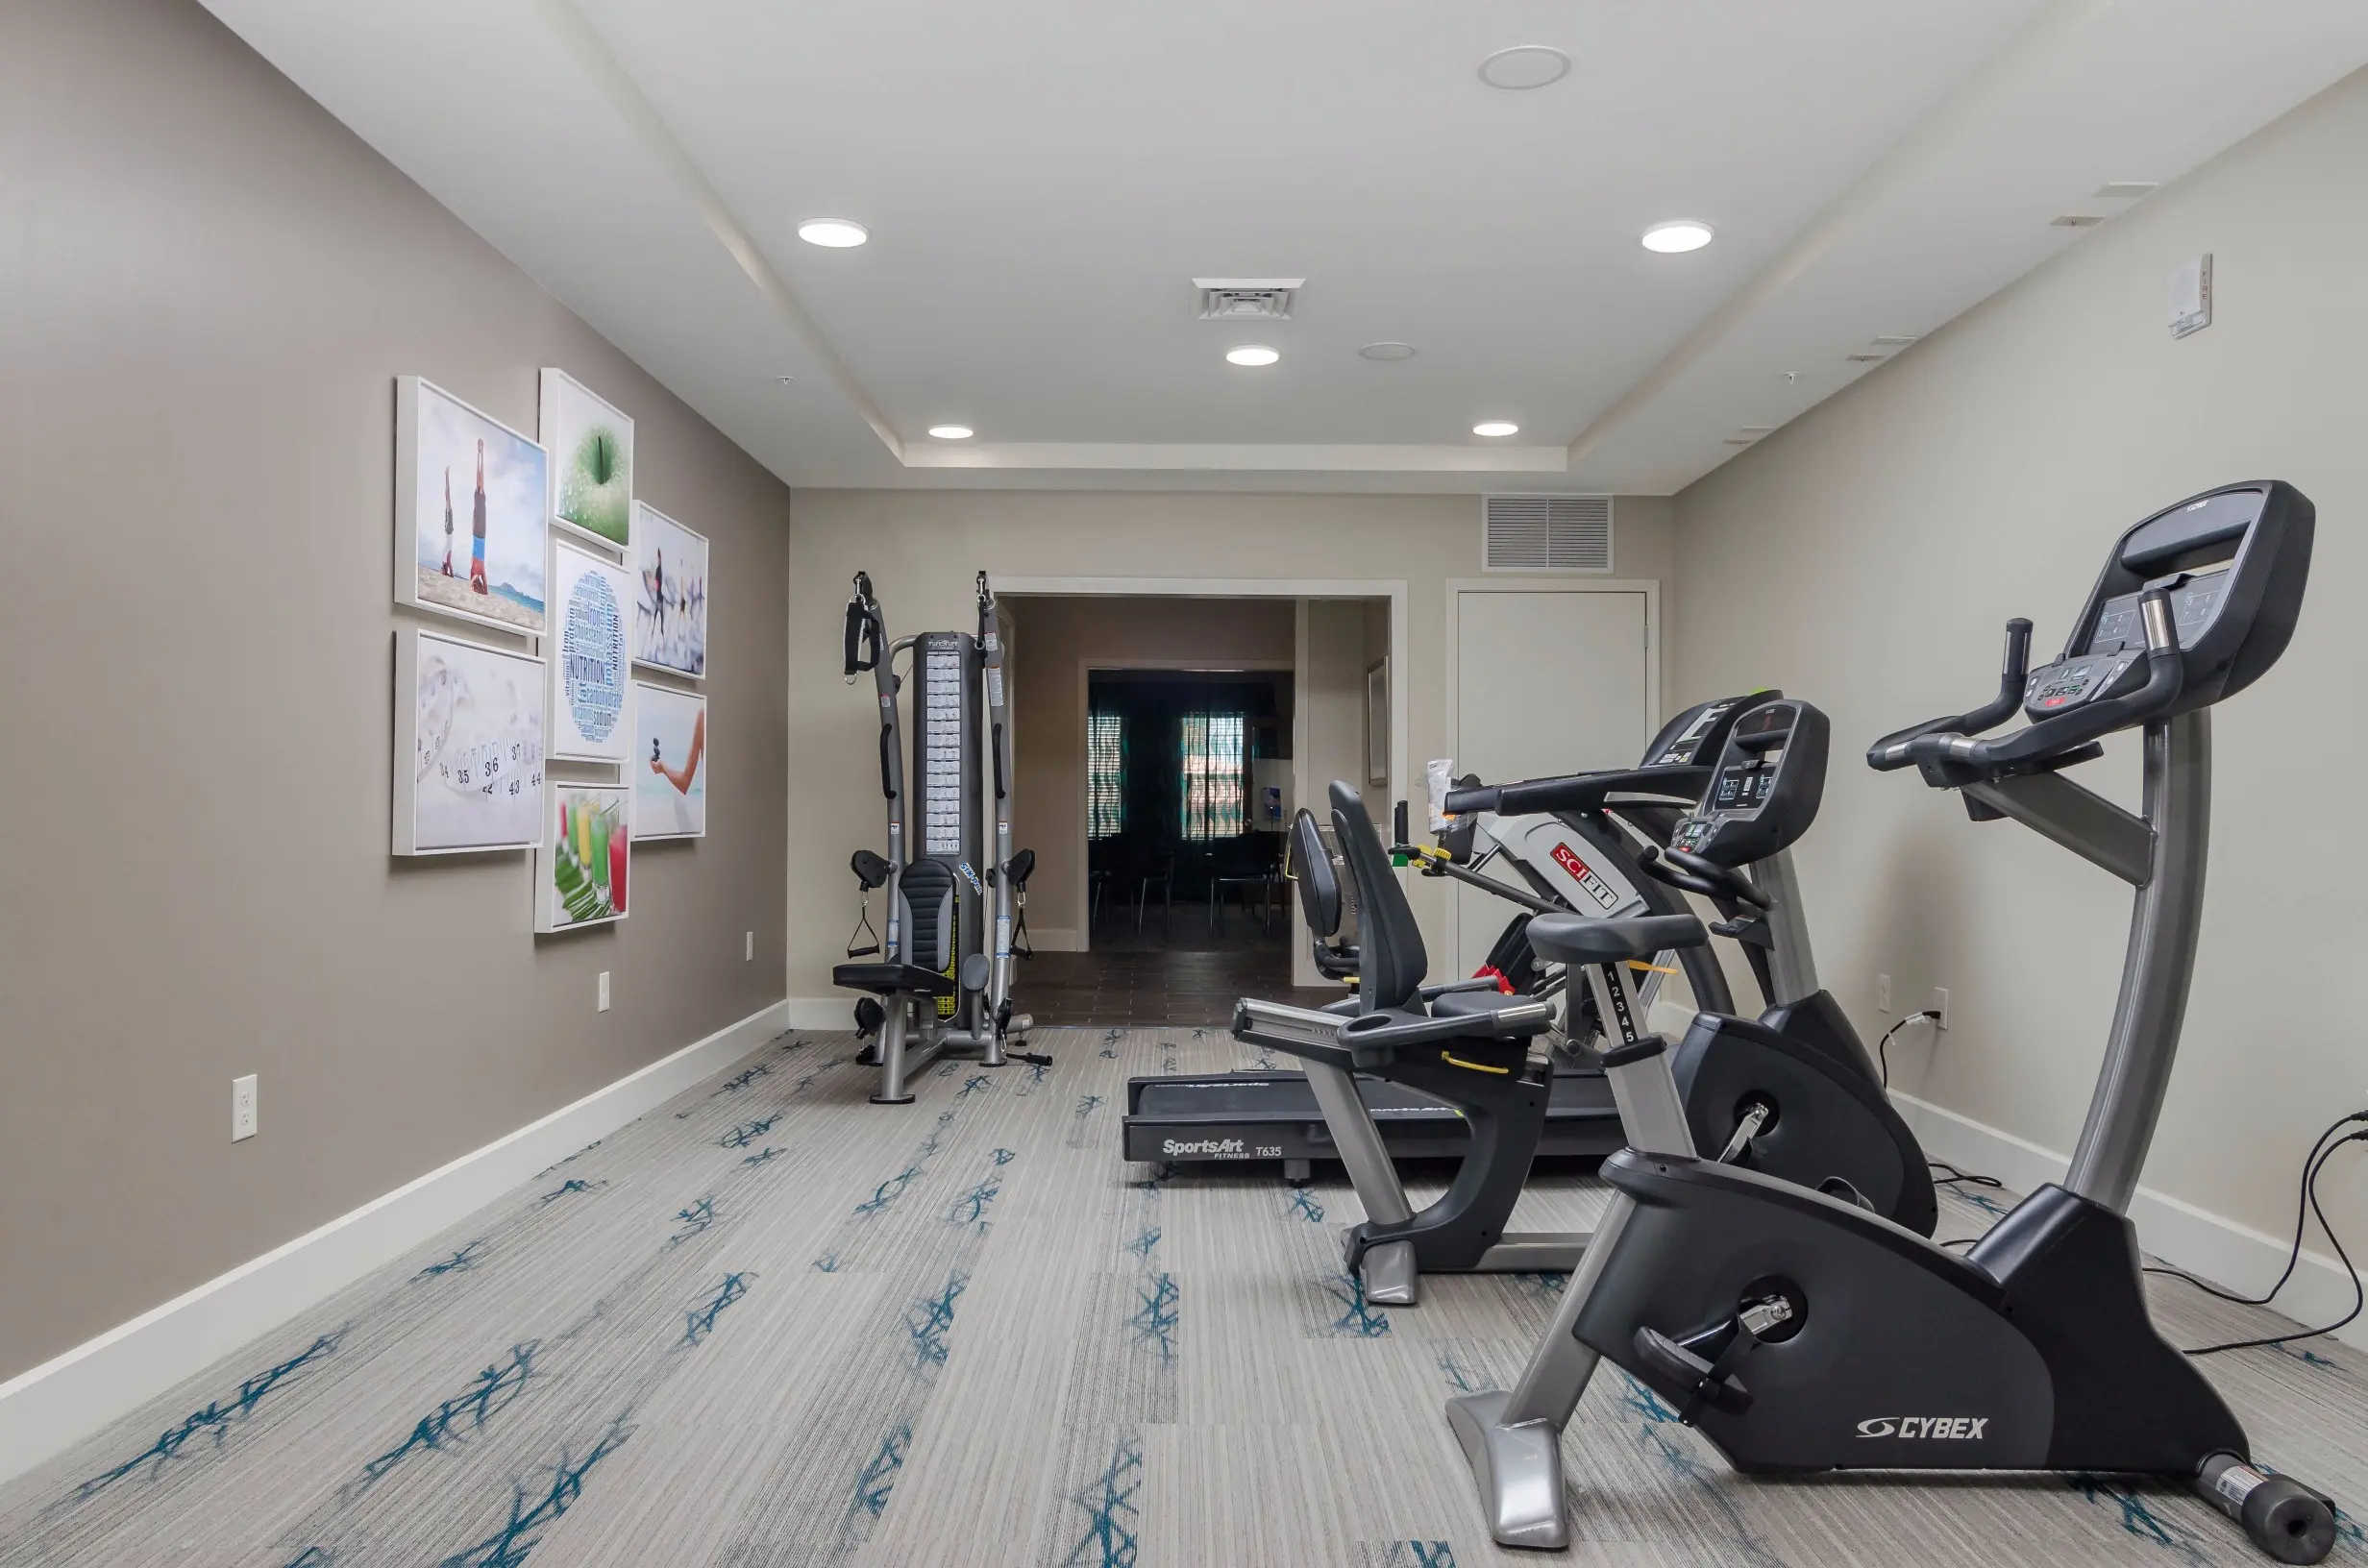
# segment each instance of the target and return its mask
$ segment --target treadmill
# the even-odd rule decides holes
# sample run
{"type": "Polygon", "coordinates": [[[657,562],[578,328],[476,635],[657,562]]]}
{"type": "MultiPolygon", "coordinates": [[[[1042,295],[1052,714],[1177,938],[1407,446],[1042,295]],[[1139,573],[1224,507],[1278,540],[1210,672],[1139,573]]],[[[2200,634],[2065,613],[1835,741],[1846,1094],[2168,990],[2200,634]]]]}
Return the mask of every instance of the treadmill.
{"type": "MultiPolygon", "coordinates": [[[[1538,983],[1526,951],[1525,923],[1544,908],[1608,919],[1690,912],[1679,894],[1636,868],[1640,849],[1661,845],[1710,785],[1715,761],[1738,719],[1782,695],[1770,690],[1699,704],[1674,717],[1654,738],[1639,767],[1451,791],[1443,804],[1459,821],[1443,838],[1450,849],[1420,853],[1422,873],[1476,884],[1520,904],[1489,967],[1538,983]],[[1528,895],[1480,872],[1492,858],[1502,858],[1523,877],[1528,895]],[[1475,861],[1468,853],[1479,821],[1492,846],[1475,861]]],[[[1315,1162],[1341,1160],[1311,1085],[1296,1069],[1254,1069],[1212,1074],[1131,1077],[1121,1131],[1123,1159],[1172,1167],[1280,1160],[1286,1181],[1298,1186],[1312,1180],[1315,1162]]],[[[1583,1053],[1555,1047],[1547,1117],[1537,1155],[1597,1161],[1626,1145],[1608,1079],[1583,1053]]],[[[1467,1125],[1453,1109],[1402,1086],[1360,1075],[1357,1086],[1393,1159],[1455,1158],[1469,1142],[1467,1125]]],[[[1714,954],[1696,946],[1677,955],[1701,1008],[1732,1012],[1732,998],[1714,954]]],[[[1594,1030],[1591,1000],[1583,990],[1566,998],[1563,1037],[1583,1040],[1594,1030]]],[[[1320,967],[1340,975],[1343,955],[1313,932],[1320,967]]]]}

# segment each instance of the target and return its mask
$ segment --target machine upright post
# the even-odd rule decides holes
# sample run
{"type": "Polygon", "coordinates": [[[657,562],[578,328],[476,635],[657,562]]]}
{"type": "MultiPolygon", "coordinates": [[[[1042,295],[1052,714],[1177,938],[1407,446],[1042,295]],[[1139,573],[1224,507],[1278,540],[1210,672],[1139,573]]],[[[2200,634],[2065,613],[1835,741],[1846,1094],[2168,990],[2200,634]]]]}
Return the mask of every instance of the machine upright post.
{"type": "Polygon", "coordinates": [[[2099,1081],[2064,1186],[2071,1191],[2125,1214],[2137,1184],[2166,1091],[2180,1039],[2200,931],[2209,829],[2210,710],[2203,707],[2145,725],[2143,736],[2143,817],[2154,830],[2150,874],[2135,894],[2124,972],[2099,1081]]]}
{"type": "Polygon", "coordinates": [[[1002,1035],[1011,988],[1014,904],[1009,869],[1014,854],[1010,815],[1010,793],[1013,759],[998,604],[983,570],[976,576],[978,637],[984,688],[981,785],[982,806],[991,825],[991,862],[985,871],[994,890],[988,934],[992,963],[978,1030],[992,1039],[987,1048],[989,1065],[999,1065],[1002,1059],[1002,1035]]]}

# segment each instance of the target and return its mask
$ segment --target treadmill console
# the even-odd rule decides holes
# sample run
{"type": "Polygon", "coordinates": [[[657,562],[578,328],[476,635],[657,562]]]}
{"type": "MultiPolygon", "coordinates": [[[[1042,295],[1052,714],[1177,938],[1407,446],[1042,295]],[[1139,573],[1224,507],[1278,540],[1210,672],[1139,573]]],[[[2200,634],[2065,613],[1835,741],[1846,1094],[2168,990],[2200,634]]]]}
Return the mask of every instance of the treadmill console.
{"type": "Polygon", "coordinates": [[[1717,760],[1711,786],[1694,812],[1679,821],[1668,840],[1670,848],[1688,851],[1731,869],[1766,859],[1796,842],[1813,821],[1821,799],[1830,736],[1829,722],[1819,709],[1797,699],[1777,699],[1755,709],[1737,722],[1717,760]]]}

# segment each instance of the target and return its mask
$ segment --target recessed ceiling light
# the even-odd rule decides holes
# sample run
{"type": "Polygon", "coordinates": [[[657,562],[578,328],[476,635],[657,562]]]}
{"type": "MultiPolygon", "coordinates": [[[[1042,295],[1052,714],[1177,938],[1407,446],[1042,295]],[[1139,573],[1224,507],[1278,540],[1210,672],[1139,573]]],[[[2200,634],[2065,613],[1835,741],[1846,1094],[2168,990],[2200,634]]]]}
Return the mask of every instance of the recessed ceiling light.
{"type": "Polygon", "coordinates": [[[1519,427],[1511,421],[1491,420],[1476,424],[1472,429],[1474,434],[1485,437],[1506,437],[1517,433],[1519,427]]]}
{"type": "Polygon", "coordinates": [[[974,432],[970,427],[951,424],[945,424],[930,427],[927,432],[931,437],[943,440],[963,440],[972,437],[974,432]]]}
{"type": "Polygon", "coordinates": [[[1645,248],[1658,253],[1674,254],[1695,251],[1708,245],[1714,234],[1711,226],[1698,220],[1683,219],[1656,223],[1644,231],[1641,241],[1645,248]]]}
{"type": "Polygon", "coordinates": [[[1570,71],[1570,58],[1559,49],[1542,45],[1520,45],[1496,51],[1486,58],[1479,66],[1480,79],[1486,84],[1506,90],[1527,90],[1547,86],[1559,81],[1570,71]]]}
{"type": "Polygon", "coordinates": [[[1386,341],[1367,344],[1358,351],[1361,356],[1372,360],[1388,362],[1401,361],[1416,356],[1418,351],[1412,345],[1401,342],[1386,341]]]}
{"type": "Polygon", "coordinates": [[[805,220],[798,226],[799,236],[809,243],[827,248],[851,248],[863,245],[869,239],[868,230],[861,224],[845,218],[819,217],[805,220]]]}
{"type": "Polygon", "coordinates": [[[1274,364],[1280,359],[1279,352],[1271,347],[1253,345],[1246,345],[1228,351],[1224,357],[1234,365],[1247,367],[1261,367],[1274,364]]]}

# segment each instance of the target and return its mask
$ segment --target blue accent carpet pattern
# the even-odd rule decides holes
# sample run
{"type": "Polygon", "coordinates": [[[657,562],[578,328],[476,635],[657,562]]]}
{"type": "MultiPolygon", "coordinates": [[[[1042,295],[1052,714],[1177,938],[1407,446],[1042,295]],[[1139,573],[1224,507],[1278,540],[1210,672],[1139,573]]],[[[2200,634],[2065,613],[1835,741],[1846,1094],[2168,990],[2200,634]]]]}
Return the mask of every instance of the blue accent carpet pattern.
{"type": "MultiPolygon", "coordinates": [[[[1655,1394],[1611,1369],[1596,1379],[1566,1441],[1574,1547],[1561,1557],[1503,1553],[1491,1543],[1442,1408],[1449,1394],[1510,1384],[1558,1302],[1559,1276],[1430,1279],[1419,1309],[1377,1309],[1341,1266],[1339,1232],[1362,1216],[1337,1174],[1295,1191],[1270,1167],[1161,1178],[1116,1156],[1126,1077],[1250,1065],[1221,1029],[1040,1029],[1053,1066],[943,1065],[907,1108],[876,1107],[848,1036],[786,1036],[0,1491],[0,1568],[243,1568],[961,1565],[1438,1568],[1511,1562],[1586,1565],[2175,1565],[2260,1562],[2233,1526],[2183,1493],[2106,1477],[1750,1481],[1736,1475],[1655,1394]]],[[[2213,1358],[2209,1365],[2272,1466],[2285,1462],[2348,1504],[2368,1499],[2368,1357],[2324,1340],[2213,1358]]],[[[2277,1331],[2277,1319],[2152,1281],[2164,1331],[2182,1344],[2277,1331]]],[[[1591,1179],[1542,1172],[1515,1218],[1520,1229],[1584,1228],[1601,1200],[1591,1179]]],[[[1949,1191],[1940,1235],[1977,1236],[1999,1203],[1949,1191]]],[[[2333,1562],[2368,1563],[2368,1539],[2347,1512],[2333,1562]]]]}

